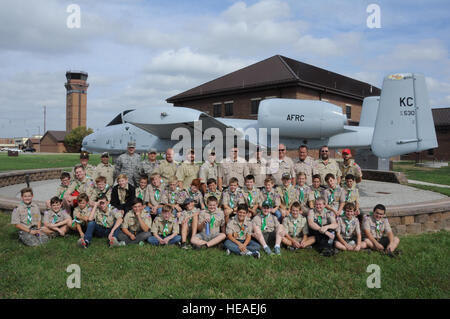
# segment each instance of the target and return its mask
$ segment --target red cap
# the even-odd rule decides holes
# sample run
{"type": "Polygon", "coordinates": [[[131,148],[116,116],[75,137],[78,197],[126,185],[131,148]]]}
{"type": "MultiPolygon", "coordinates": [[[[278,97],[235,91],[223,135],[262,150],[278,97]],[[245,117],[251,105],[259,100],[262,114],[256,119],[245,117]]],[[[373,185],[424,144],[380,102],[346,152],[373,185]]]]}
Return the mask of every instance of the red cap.
{"type": "Polygon", "coordinates": [[[345,154],[350,154],[351,156],[351,152],[350,149],[343,149],[341,153],[343,154],[347,153],[345,154]]]}

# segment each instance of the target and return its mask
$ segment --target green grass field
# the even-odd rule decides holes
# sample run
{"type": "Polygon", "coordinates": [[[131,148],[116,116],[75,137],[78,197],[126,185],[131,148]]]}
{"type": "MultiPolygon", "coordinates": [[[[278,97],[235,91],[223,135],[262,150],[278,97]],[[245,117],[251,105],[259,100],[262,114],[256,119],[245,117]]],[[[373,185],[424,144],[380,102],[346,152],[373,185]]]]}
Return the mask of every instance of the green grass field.
{"type": "Polygon", "coordinates": [[[130,246],[111,249],[107,247],[106,239],[95,239],[89,249],[83,250],[76,246],[77,237],[73,235],[67,238],[56,238],[43,247],[26,247],[18,242],[16,229],[10,223],[9,214],[0,213],[0,272],[2,276],[0,283],[0,298],[189,298],[391,298],[450,298],[450,233],[443,231],[437,233],[403,237],[400,244],[404,255],[394,259],[375,253],[360,252],[356,253],[342,252],[332,258],[320,257],[316,251],[308,250],[295,253],[282,249],[282,256],[274,257],[264,255],[258,260],[249,257],[227,256],[224,251],[215,248],[203,251],[185,251],[175,247],[130,246]],[[365,271],[371,263],[381,267],[381,289],[368,289],[365,282],[370,273],[365,271]],[[81,289],[67,289],[66,282],[70,274],[65,270],[72,263],[81,267],[81,289]]]}
{"type": "Polygon", "coordinates": [[[410,179],[416,180],[433,183],[437,184],[450,185],[450,166],[437,168],[416,167],[413,161],[400,161],[398,162],[394,162],[394,171],[403,172],[409,180],[410,179]]]}

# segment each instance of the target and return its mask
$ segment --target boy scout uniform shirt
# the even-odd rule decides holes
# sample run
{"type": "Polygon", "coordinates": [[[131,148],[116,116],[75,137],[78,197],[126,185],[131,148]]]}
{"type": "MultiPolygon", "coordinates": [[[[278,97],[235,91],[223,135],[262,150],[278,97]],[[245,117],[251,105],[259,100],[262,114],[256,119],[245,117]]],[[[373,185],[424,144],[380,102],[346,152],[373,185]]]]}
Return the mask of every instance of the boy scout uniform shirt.
{"type": "Polygon", "coordinates": [[[283,204],[287,209],[294,202],[298,200],[296,188],[294,186],[290,185],[287,187],[283,186],[281,186],[277,187],[277,192],[280,198],[280,203],[283,204]]]}
{"type": "Polygon", "coordinates": [[[141,175],[145,175],[149,177],[153,174],[158,167],[159,167],[160,163],[157,159],[153,162],[149,161],[147,157],[146,159],[141,162],[138,169],[140,174],[141,175]]]}
{"type": "Polygon", "coordinates": [[[333,190],[329,188],[327,188],[323,193],[324,198],[325,196],[326,204],[327,204],[331,206],[337,210],[339,207],[340,203],[345,202],[345,191],[339,186],[335,186],[337,187],[333,190]]]}
{"type": "Polygon", "coordinates": [[[217,205],[220,206],[221,204],[222,194],[223,193],[217,190],[214,192],[208,190],[203,196],[204,198],[204,204],[207,205],[207,199],[212,196],[216,197],[217,199],[217,205]]]}
{"type": "Polygon", "coordinates": [[[281,203],[279,194],[277,193],[275,189],[271,188],[273,189],[269,192],[268,193],[266,189],[264,189],[261,191],[259,201],[260,205],[266,201],[266,200],[272,203],[272,207],[270,208],[279,207],[281,203]]]}
{"type": "Polygon", "coordinates": [[[330,173],[333,174],[337,182],[338,177],[342,176],[341,172],[338,165],[336,161],[332,159],[328,159],[328,163],[326,165],[323,160],[319,159],[321,160],[316,161],[316,168],[317,172],[321,177],[321,185],[326,185],[325,179],[326,175],[330,173]]]}
{"type": "Polygon", "coordinates": [[[80,194],[83,193],[89,194],[94,186],[95,184],[92,179],[85,177],[83,181],[80,181],[76,179],[71,181],[71,182],[65,194],[69,194],[70,196],[76,189],[80,194]]]}
{"type": "Polygon", "coordinates": [[[204,203],[202,192],[198,191],[194,193],[189,189],[188,189],[186,190],[185,191],[185,198],[190,198],[195,201],[194,202],[196,206],[202,206],[200,205],[204,203]]]}
{"type": "Polygon", "coordinates": [[[90,188],[89,193],[87,193],[88,196],[90,201],[97,201],[100,194],[104,194],[109,202],[111,199],[112,187],[109,186],[109,184],[106,184],[104,190],[100,190],[96,185],[94,187],[90,188]]]}
{"type": "MultiPolygon", "coordinates": [[[[212,213],[207,210],[202,210],[199,215],[198,223],[201,224],[208,218],[206,217],[210,217],[210,224],[211,222],[212,216],[214,216],[214,222],[212,226],[210,226],[210,235],[214,235],[219,233],[222,231],[219,229],[225,225],[225,219],[223,211],[218,208],[213,212],[212,213]]],[[[202,231],[202,234],[206,235],[206,227],[204,227],[202,231]]]]}
{"type": "Polygon", "coordinates": [[[344,199],[346,203],[350,202],[351,203],[356,203],[358,200],[359,202],[359,190],[355,187],[353,187],[350,189],[345,186],[343,187],[344,191],[344,199]]]}
{"type": "Polygon", "coordinates": [[[95,182],[95,179],[100,176],[104,176],[106,179],[106,183],[111,186],[114,185],[114,165],[110,164],[111,163],[105,164],[101,163],[97,165],[95,169],[95,177],[93,178],[95,182]]]}
{"type": "Polygon", "coordinates": [[[308,202],[311,201],[315,202],[316,199],[323,196],[323,191],[320,187],[317,189],[311,187],[308,196],[308,202]]]}
{"type": "Polygon", "coordinates": [[[179,224],[175,222],[175,218],[172,216],[166,221],[164,220],[162,216],[157,216],[154,220],[151,228],[151,232],[154,234],[158,234],[159,236],[163,236],[165,237],[174,233],[179,233],[179,224]]]}
{"type": "Polygon", "coordinates": [[[149,186],[149,192],[148,194],[149,202],[154,208],[154,206],[158,206],[162,202],[162,198],[164,191],[162,187],[157,188],[153,186],[150,188],[149,186]]]}
{"type": "Polygon", "coordinates": [[[231,192],[231,191],[232,190],[228,189],[223,192],[222,203],[222,205],[227,205],[231,208],[235,208],[240,204],[244,204],[245,202],[244,196],[240,188],[237,188],[235,192],[231,192]]]}
{"type": "Polygon", "coordinates": [[[207,161],[203,164],[202,164],[199,170],[199,178],[201,181],[201,183],[207,183],[208,179],[212,178],[216,180],[217,183],[219,167],[217,163],[216,162],[212,163],[208,161],[207,161]]]}
{"type": "Polygon", "coordinates": [[[247,166],[248,166],[248,174],[253,175],[254,177],[254,187],[264,187],[264,181],[267,175],[268,170],[267,163],[268,163],[266,159],[261,157],[261,161],[253,158],[251,159],[250,159],[247,166]]]}
{"type": "Polygon", "coordinates": [[[148,186],[147,186],[143,189],[142,190],[140,186],[137,186],[135,189],[135,197],[143,200],[144,204],[148,202],[149,202],[148,190],[148,186]]]}
{"type": "Polygon", "coordinates": [[[354,217],[350,220],[345,217],[346,216],[338,218],[338,225],[337,232],[341,235],[344,240],[348,241],[355,237],[359,234],[361,234],[360,226],[359,223],[358,219],[354,217]]]}
{"type": "Polygon", "coordinates": [[[116,220],[123,217],[123,215],[118,209],[114,208],[110,205],[108,205],[106,209],[106,213],[99,208],[97,208],[94,216],[95,222],[99,225],[104,227],[108,229],[113,227],[115,223],[116,220]]]}
{"type": "Polygon", "coordinates": [[[62,200],[68,188],[68,186],[65,186],[61,184],[62,185],[58,186],[57,191],[55,196],[62,200]]]}
{"type": "Polygon", "coordinates": [[[80,221],[80,224],[84,224],[85,222],[86,221],[81,221],[80,216],[87,217],[89,217],[90,214],[92,209],[93,208],[88,205],[85,205],[87,206],[83,209],[82,209],[78,206],[74,209],[73,214],[75,218],[79,221],[80,221]]]}
{"type": "Polygon", "coordinates": [[[252,221],[250,218],[246,217],[242,224],[238,221],[238,216],[234,216],[229,222],[226,227],[226,232],[227,236],[229,234],[233,235],[235,232],[237,235],[237,237],[234,237],[238,240],[245,240],[247,236],[247,234],[250,235],[253,233],[253,226],[252,221]]]}
{"type": "Polygon", "coordinates": [[[317,225],[322,226],[328,225],[333,223],[337,221],[336,220],[333,212],[323,209],[322,212],[318,212],[314,209],[311,209],[308,214],[308,217],[312,216],[314,221],[317,225]]]}
{"type": "Polygon", "coordinates": [[[178,204],[180,205],[184,203],[185,199],[189,196],[186,190],[181,190],[178,188],[174,191],[173,191],[168,188],[167,188],[163,191],[162,196],[161,203],[166,204],[178,204]]]}
{"type": "Polygon", "coordinates": [[[251,208],[256,205],[258,204],[259,205],[260,204],[259,200],[261,196],[261,192],[255,185],[251,191],[245,187],[244,188],[242,191],[243,196],[245,203],[246,204],[251,208]]]}
{"type": "Polygon", "coordinates": [[[61,209],[60,211],[56,213],[52,210],[48,210],[44,212],[43,220],[44,224],[47,223],[51,224],[55,224],[70,218],[70,217],[65,210],[61,209]]]}
{"type": "Polygon", "coordinates": [[[380,221],[375,220],[375,218],[371,215],[365,215],[362,225],[363,230],[368,229],[374,238],[377,240],[381,239],[382,237],[386,237],[388,232],[391,232],[392,230],[389,223],[387,218],[381,218],[380,221]]]}
{"type": "Polygon", "coordinates": [[[349,159],[349,162],[347,166],[343,161],[339,163],[339,168],[341,172],[342,179],[341,184],[345,184],[345,177],[347,174],[351,174],[355,176],[355,179],[359,177],[362,178],[362,173],[361,169],[359,165],[355,163],[353,159],[349,159]]]}
{"type": "Polygon", "coordinates": [[[295,186],[296,194],[295,201],[297,201],[301,204],[305,204],[306,205],[309,200],[310,192],[311,194],[311,189],[309,186],[305,185],[301,186],[297,185],[295,186]]]}
{"type": "Polygon", "coordinates": [[[190,162],[184,161],[178,168],[176,174],[176,176],[178,180],[183,182],[183,187],[184,189],[188,189],[194,179],[198,178],[199,171],[200,167],[194,162],[190,162]]]}
{"type": "Polygon", "coordinates": [[[173,160],[170,164],[168,161],[164,159],[160,163],[159,167],[155,169],[154,173],[158,173],[161,177],[163,179],[164,183],[167,183],[169,178],[176,175],[178,167],[178,163],[174,161],[173,160]]]}
{"type": "Polygon", "coordinates": [[[308,235],[309,232],[307,219],[300,214],[299,214],[297,218],[295,218],[291,215],[288,216],[283,219],[283,225],[286,230],[291,237],[294,238],[301,238],[305,235],[308,235]]]}
{"type": "Polygon", "coordinates": [[[117,188],[119,201],[120,201],[120,204],[125,204],[126,202],[126,196],[127,192],[129,189],[128,184],[124,187],[126,188],[121,188],[120,186],[117,188]]]}
{"type": "Polygon", "coordinates": [[[30,229],[33,226],[38,226],[38,224],[41,220],[41,214],[39,208],[36,204],[32,203],[27,205],[22,202],[12,211],[11,217],[11,224],[20,224],[30,229]],[[30,212],[30,218],[28,217],[30,212]]]}
{"type": "MultiPolygon", "coordinates": [[[[87,164],[85,168],[85,173],[87,178],[92,179],[96,178],[95,177],[95,173],[96,167],[92,166],[91,164],[87,164]]],[[[71,175],[74,180],[75,178],[75,167],[73,167],[72,170],[71,175]]]]}
{"type": "Polygon", "coordinates": [[[262,233],[269,233],[278,230],[280,224],[276,216],[270,213],[266,216],[262,215],[264,214],[259,214],[255,216],[252,220],[254,229],[256,228],[260,229],[262,233]],[[264,217],[266,221],[265,226],[264,228],[263,226],[263,221],[264,217]]]}
{"type": "Polygon", "coordinates": [[[244,176],[248,175],[248,165],[244,158],[238,157],[236,161],[229,158],[225,159],[219,166],[219,177],[222,178],[222,186],[224,187],[229,185],[229,180],[233,177],[238,178],[238,185],[243,188],[244,184],[244,176]]]}
{"type": "MultiPolygon", "coordinates": [[[[120,227],[128,229],[131,233],[135,234],[143,231],[142,229],[139,221],[133,210],[130,210],[125,216],[124,220],[120,227]]],[[[148,226],[150,230],[152,226],[152,219],[151,214],[147,212],[143,209],[141,213],[141,218],[147,226],[148,226]]]]}
{"type": "Polygon", "coordinates": [[[198,213],[201,211],[197,208],[194,208],[194,209],[190,211],[186,210],[182,211],[181,215],[179,219],[179,223],[181,224],[184,220],[188,219],[188,225],[191,226],[192,224],[193,215],[196,213],[198,213]]]}
{"type": "Polygon", "coordinates": [[[314,160],[309,156],[307,156],[303,162],[302,160],[298,159],[294,162],[294,166],[295,176],[296,176],[301,172],[305,173],[306,175],[306,184],[311,186],[312,182],[312,175],[316,174],[315,164],[316,166],[316,164],[314,160]]]}
{"type": "Polygon", "coordinates": [[[283,160],[279,159],[278,162],[272,160],[270,164],[269,172],[267,173],[271,173],[273,178],[276,185],[281,186],[282,184],[282,175],[287,173],[288,174],[292,177],[296,176],[295,175],[294,166],[292,159],[286,156],[283,160]]]}

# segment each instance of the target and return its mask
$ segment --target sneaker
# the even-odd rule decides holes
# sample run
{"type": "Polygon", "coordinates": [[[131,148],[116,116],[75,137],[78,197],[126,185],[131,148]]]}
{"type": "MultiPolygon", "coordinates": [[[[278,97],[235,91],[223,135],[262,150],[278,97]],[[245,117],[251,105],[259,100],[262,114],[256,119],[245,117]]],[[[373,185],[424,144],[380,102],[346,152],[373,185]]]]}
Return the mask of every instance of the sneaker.
{"type": "Polygon", "coordinates": [[[182,243],[180,247],[181,247],[181,249],[187,250],[188,248],[186,243],[182,243]]]}
{"type": "Polygon", "coordinates": [[[124,241],[120,241],[119,244],[119,246],[126,246],[126,242],[124,241]]]}
{"type": "Polygon", "coordinates": [[[290,246],[288,247],[289,251],[294,251],[298,250],[294,247],[290,246]]]}
{"type": "Polygon", "coordinates": [[[257,259],[260,259],[260,255],[259,251],[254,251],[252,254],[253,257],[257,259]]]}
{"type": "Polygon", "coordinates": [[[403,251],[399,249],[397,249],[392,253],[396,256],[399,256],[403,254],[403,251]]]}
{"type": "Polygon", "coordinates": [[[267,255],[272,255],[273,254],[270,248],[267,246],[268,247],[264,248],[264,252],[265,251],[267,255]]]}
{"type": "Polygon", "coordinates": [[[281,255],[281,252],[280,247],[276,247],[274,248],[275,254],[275,255],[279,255],[277,256],[281,255]]]}
{"type": "Polygon", "coordinates": [[[85,238],[81,238],[77,241],[77,245],[82,248],[86,248],[88,247],[88,243],[83,239],[85,238]]]}
{"type": "Polygon", "coordinates": [[[326,248],[325,249],[324,248],[320,254],[322,256],[327,257],[331,257],[333,253],[330,249],[326,248]]]}
{"type": "Polygon", "coordinates": [[[226,254],[229,256],[231,253],[232,252],[228,249],[226,249],[226,254]]]}
{"type": "Polygon", "coordinates": [[[145,245],[146,244],[142,241],[140,241],[138,245],[141,246],[141,247],[145,245]]]}
{"type": "Polygon", "coordinates": [[[386,255],[390,257],[391,258],[395,258],[395,256],[390,249],[389,247],[386,251],[386,255]]]}
{"type": "Polygon", "coordinates": [[[119,242],[116,237],[113,237],[113,241],[112,239],[109,243],[109,247],[112,248],[112,247],[116,247],[120,246],[119,242]]]}

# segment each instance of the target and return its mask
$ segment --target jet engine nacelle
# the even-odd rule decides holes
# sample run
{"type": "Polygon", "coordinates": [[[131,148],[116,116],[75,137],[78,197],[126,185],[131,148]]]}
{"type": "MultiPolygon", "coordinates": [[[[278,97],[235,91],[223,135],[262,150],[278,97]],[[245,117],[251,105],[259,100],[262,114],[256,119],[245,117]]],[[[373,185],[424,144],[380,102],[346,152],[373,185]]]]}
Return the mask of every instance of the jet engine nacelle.
{"type": "Polygon", "coordinates": [[[346,115],[342,114],[342,109],[336,105],[321,101],[284,99],[275,98],[261,101],[259,106],[258,115],[258,126],[261,128],[267,128],[269,133],[271,128],[279,128],[279,135],[283,137],[300,138],[324,138],[333,136],[344,131],[344,127],[347,123],[346,115]]]}

